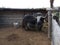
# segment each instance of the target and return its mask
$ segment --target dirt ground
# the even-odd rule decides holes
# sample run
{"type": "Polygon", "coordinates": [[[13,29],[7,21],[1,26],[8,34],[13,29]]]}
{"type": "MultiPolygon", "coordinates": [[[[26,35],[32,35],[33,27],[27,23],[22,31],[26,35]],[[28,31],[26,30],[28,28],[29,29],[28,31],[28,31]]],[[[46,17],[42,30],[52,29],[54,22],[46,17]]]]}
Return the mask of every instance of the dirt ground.
{"type": "Polygon", "coordinates": [[[25,31],[24,29],[20,28],[17,29],[12,27],[7,27],[9,28],[0,28],[0,45],[51,45],[50,42],[50,41],[47,36],[47,33],[43,32],[33,31],[25,31]]]}

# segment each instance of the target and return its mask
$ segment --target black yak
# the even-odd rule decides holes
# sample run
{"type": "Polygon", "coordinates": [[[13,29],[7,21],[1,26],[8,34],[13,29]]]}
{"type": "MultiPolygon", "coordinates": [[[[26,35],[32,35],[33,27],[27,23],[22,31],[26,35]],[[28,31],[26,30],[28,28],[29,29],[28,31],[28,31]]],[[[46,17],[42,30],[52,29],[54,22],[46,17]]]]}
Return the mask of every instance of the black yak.
{"type": "Polygon", "coordinates": [[[44,18],[41,16],[36,16],[36,17],[32,15],[28,15],[24,16],[22,24],[23,28],[25,28],[25,30],[30,30],[36,28],[37,28],[40,32],[43,25],[44,21],[44,18]]]}

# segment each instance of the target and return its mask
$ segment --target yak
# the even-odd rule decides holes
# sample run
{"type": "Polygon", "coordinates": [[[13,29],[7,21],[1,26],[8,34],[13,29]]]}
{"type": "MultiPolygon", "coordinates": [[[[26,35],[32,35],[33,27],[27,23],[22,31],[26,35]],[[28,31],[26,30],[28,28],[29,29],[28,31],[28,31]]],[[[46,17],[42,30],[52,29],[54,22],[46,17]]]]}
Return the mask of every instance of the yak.
{"type": "Polygon", "coordinates": [[[38,16],[36,17],[32,15],[27,15],[25,16],[24,16],[23,20],[22,25],[25,30],[32,30],[36,28],[40,31],[42,30],[42,28],[44,21],[45,18],[41,17],[43,16],[38,16]]]}

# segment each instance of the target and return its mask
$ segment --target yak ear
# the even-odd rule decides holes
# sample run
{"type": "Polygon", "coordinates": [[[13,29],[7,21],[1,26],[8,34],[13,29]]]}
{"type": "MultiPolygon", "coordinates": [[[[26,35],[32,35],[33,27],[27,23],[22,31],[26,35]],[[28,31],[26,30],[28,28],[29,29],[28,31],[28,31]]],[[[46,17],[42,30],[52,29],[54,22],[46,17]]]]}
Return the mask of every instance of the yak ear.
{"type": "Polygon", "coordinates": [[[46,18],[42,17],[43,20],[46,18]]]}
{"type": "Polygon", "coordinates": [[[41,17],[40,20],[42,21],[46,18],[41,17]]]}

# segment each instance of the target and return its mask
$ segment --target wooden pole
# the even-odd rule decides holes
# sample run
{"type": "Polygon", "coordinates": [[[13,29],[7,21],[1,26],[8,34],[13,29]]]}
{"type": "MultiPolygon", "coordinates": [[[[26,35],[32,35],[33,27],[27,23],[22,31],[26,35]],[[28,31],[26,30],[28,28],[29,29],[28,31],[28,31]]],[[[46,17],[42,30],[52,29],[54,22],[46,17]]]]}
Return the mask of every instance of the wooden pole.
{"type": "Polygon", "coordinates": [[[54,0],[50,0],[50,9],[48,11],[48,38],[51,38],[52,36],[52,12],[54,0]]]}
{"type": "Polygon", "coordinates": [[[50,0],[50,5],[52,9],[53,7],[54,0],[50,0]]]}
{"type": "Polygon", "coordinates": [[[48,10],[48,38],[51,38],[52,26],[52,19],[51,10],[48,10]]]}

